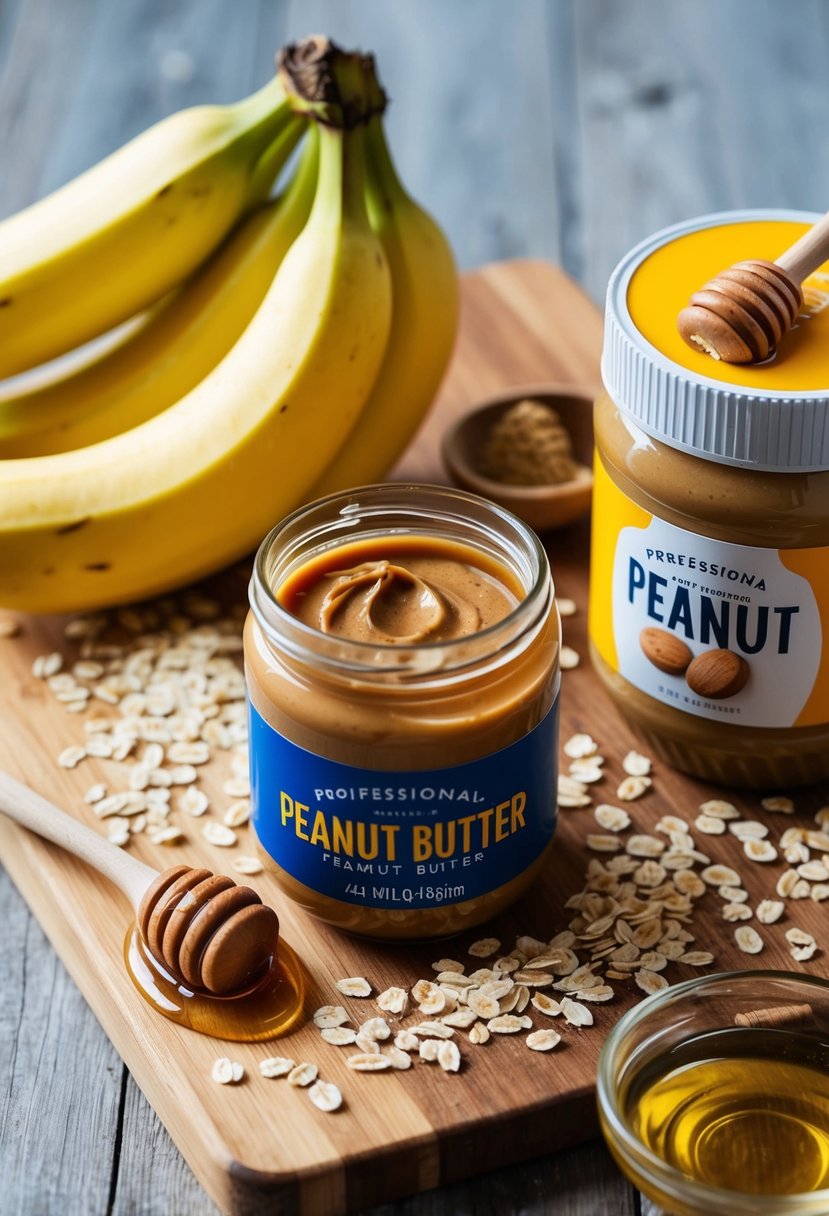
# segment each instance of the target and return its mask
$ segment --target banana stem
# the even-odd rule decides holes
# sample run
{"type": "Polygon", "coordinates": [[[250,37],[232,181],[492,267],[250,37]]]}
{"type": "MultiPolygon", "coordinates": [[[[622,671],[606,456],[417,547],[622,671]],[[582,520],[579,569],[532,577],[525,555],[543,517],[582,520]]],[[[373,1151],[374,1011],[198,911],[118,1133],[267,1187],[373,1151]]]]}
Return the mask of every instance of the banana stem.
{"type": "Polygon", "coordinates": [[[410,203],[411,199],[404,187],[396,170],[386,138],[381,114],[373,115],[367,126],[366,143],[366,154],[368,173],[371,187],[381,195],[380,202],[386,205],[389,209],[402,202],[410,203]]]}
{"type": "Polygon", "coordinates": [[[309,223],[324,225],[340,224],[348,222],[369,226],[365,200],[366,176],[364,128],[359,127],[349,131],[322,125],[318,127],[319,149],[319,178],[309,223]]]}
{"type": "Polygon", "coordinates": [[[252,174],[249,195],[251,206],[263,201],[269,196],[274,183],[279,176],[289,157],[299,142],[307,124],[302,119],[291,112],[290,119],[274,140],[264,151],[257,162],[252,174]]]}
{"type": "Polygon", "coordinates": [[[277,60],[280,79],[295,111],[307,115],[322,125],[348,130],[365,123],[371,115],[384,109],[386,100],[377,80],[373,57],[357,52],[347,52],[324,36],[312,36],[299,43],[286,45],[279,53],[277,60]]]}

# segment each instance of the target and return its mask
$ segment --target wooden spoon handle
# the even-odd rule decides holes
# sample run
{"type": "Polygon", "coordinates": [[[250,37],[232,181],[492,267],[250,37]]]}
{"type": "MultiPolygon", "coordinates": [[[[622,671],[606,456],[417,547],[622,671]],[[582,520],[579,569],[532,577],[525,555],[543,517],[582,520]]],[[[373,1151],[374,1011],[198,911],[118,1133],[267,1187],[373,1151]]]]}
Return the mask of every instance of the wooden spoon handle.
{"type": "Polygon", "coordinates": [[[23,784],[0,771],[0,812],[35,833],[85,861],[119,887],[128,897],[136,910],[145,891],[158,874],[156,870],[133,858],[23,784]]]}
{"type": "Polygon", "coordinates": [[[776,264],[785,270],[799,283],[803,280],[829,258],[829,211],[823,217],[776,260],[776,264]]]}

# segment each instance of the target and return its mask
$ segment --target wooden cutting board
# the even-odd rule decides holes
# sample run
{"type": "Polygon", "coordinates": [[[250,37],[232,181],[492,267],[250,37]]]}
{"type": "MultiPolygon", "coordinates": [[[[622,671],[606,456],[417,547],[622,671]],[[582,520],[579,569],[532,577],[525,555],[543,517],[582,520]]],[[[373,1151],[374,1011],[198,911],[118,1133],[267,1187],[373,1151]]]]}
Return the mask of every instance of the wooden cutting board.
{"type": "MultiPolygon", "coordinates": [[[[120,960],[129,911],[122,896],[84,866],[8,823],[1,822],[0,855],[74,979],[201,1182],[223,1210],[231,1213],[336,1216],[573,1143],[596,1132],[593,1091],[597,1055],[608,1028],[641,994],[629,981],[612,1003],[594,1006],[596,1025],[582,1030],[554,1023],[564,1041],[549,1055],[529,1051],[522,1038],[500,1037],[475,1048],[460,1031],[463,1068],[455,1076],[423,1063],[403,1073],[357,1074],[345,1067],[346,1052],[322,1041],[310,1020],[284,1040],[254,1045],[225,1044],[183,1029],[156,1014],[137,998],[120,960]],[[260,1077],[257,1061],[275,1053],[313,1062],[344,1091],[345,1107],[334,1116],[317,1111],[303,1090],[260,1077]],[[241,1086],[219,1086],[210,1080],[211,1065],[222,1054],[243,1062],[248,1074],[241,1086]]],[[[597,387],[601,324],[597,309],[560,271],[541,262],[499,263],[464,277],[462,336],[439,401],[395,476],[433,481],[446,480],[436,453],[447,422],[476,400],[512,384],[548,380],[597,387]]],[[[521,932],[547,939],[570,922],[566,899],[581,889],[589,856],[584,839],[596,824],[588,808],[561,812],[555,855],[534,890],[496,924],[458,940],[417,947],[379,947],[338,934],[283,902],[267,876],[247,880],[280,909],[283,935],[303,956],[309,980],[308,1014],[321,1004],[340,1001],[333,982],[344,976],[365,975],[377,991],[431,975],[430,962],[442,956],[463,957],[472,938],[492,932],[509,948],[521,932]]],[[[57,767],[54,759],[66,746],[83,741],[83,715],[70,715],[32,671],[34,656],[56,650],[72,655],[59,619],[21,619],[21,635],[0,641],[0,766],[87,822],[95,822],[82,794],[96,780],[118,788],[113,761],[88,759],[71,772],[57,767]]],[[[575,599],[579,612],[564,622],[566,640],[583,658],[562,680],[562,742],[578,730],[598,739],[608,775],[593,791],[595,802],[614,802],[623,756],[637,741],[605,697],[586,659],[587,529],[585,524],[547,538],[558,594],[575,599]]],[[[820,940],[826,909],[807,900],[789,904],[782,922],[762,929],[764,953],[746,956],[734,945],[733,926],[721,920],[722,900],[712,890],[699,902],[692,927],[698,947],[715,951],[715,969],[781,967],[827,975],[825,952],[805,964],[793,964],[783,932],[794,924],[809,930],[820,940]]],[[[636,830],[647,831],[667,811],[694,820],[699,802],[717,792],[656,764],[653,790],[629,807],[636,830]]],[[[233,852],[207,846],[194,819],[184,845],[167,849],[136,836],[131,851],[160,868],[181,861],[227,871],[233,852]]],[[[697,837],[707,854],[738,869],[754,904],[772,891],[785,863],[747,863],[735,837],[697,837]]],[[[755,796],[733,797],[746,816],[768,822],[773,839],[794,822],[808,827],[826,792],[799,791],[796,817],[767,814],[755,796]]],[[[199,778],[219,814],[231,800],[221,789],[229,767],[213,760],[199,778]]],[[[246,579],[239,572],[223,581],[221,595],[243,603],[246,579]]],[[[377,1012],[372,1001],[345,1001],[358,1021],[377,1012]]],[[[690,967],[672,963],[667,974],[673,982],[695,974],[690,967]]],[[[243,828],[241,850],[254,850],[243,828]]]]}

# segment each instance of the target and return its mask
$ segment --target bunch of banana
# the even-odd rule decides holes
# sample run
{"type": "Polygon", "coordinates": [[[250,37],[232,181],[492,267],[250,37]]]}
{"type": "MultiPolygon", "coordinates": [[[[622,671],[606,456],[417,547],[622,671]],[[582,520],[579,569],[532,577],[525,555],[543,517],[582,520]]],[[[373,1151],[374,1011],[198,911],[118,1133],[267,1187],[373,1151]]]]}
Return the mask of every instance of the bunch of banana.
{"type": "Polygon", "coordinates": [[[0,313],[0,375],[32,367],[144,311],[125,337],[86,364],[27,390],[14,381],[0,388],[0,605],[36,611],[82,610],[153,595],[211,572],[248,552],[283,513],[324,492],[380,479],[399,456],[433,397],[450,355],[457,323],[457,275],[440,229],[405,193],[392,166],[380,118],[385,101],[369,57],[344,53],[323,38],[283,50],[279,79],[236,108],[187,111],[157,126],[79,180],[0,226],[0,313]],[[277,200],[263,201],[303,131],[307,134],[294,176],[277,200]]]}

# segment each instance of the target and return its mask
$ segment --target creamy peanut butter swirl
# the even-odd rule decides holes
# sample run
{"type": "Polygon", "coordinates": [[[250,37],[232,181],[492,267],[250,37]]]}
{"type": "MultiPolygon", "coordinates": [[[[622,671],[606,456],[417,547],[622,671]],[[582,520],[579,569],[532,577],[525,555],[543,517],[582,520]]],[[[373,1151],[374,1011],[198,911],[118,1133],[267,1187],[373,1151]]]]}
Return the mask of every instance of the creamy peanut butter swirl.
{"type": "Polygon", "coordinates": [[[468,636],[483,627],[480,608],[461,594],[432,578],[428,581],[406,567],[390,560],[379,560],[327,574],[331,583],[319,606],[319,628],[326,633],[347,637],[352,640],[388,644],[412,644],[468,636]]]}

